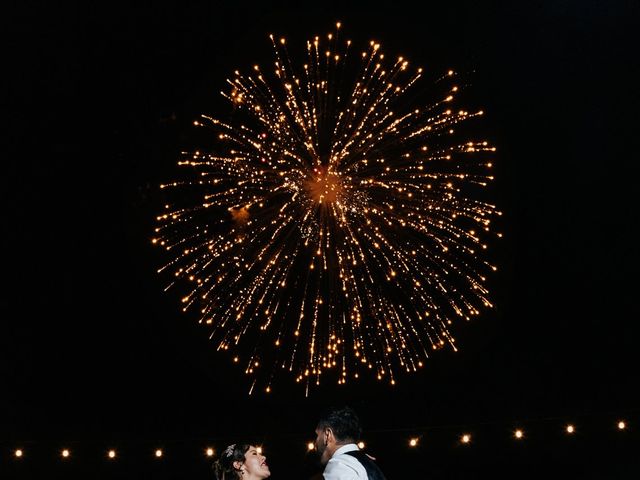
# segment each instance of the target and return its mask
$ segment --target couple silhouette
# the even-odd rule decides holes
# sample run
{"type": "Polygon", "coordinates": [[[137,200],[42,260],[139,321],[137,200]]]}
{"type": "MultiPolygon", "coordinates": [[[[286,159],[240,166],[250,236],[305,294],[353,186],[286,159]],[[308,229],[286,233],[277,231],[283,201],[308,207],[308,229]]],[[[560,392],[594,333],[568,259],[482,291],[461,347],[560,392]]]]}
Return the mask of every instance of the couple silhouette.
{"type": "MultiPolygon", "coordinates": [[[[325,470],[310,480],[386,480],[382,472],[373,459],[357,446],[362,430],[359,419],[355,412],[349,407],[329,409],[319,420],[315,430],[316,436],[315,447],[320,456],[320,460],[325,470]]],[[[265,457],[256,446],[249,444],[232,444],[225,449],[214,465],[214,471],[217,480],[262,480],[270,477],[271,473],[265,457]]]]}

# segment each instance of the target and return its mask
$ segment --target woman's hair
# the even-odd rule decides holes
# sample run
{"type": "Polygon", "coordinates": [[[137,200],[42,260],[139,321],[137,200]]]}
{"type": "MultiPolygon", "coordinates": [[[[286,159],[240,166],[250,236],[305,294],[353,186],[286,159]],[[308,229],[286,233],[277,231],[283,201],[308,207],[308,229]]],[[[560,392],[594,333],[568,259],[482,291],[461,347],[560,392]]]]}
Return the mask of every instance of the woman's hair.
{"type": "Polygon", "coordinates": [[[234,444],[229,446],[223,451],[218,459],[214,462],[213,467],[215,475],[217,480],[234,480],[241,479],[242,477],[239,469],[234,466],[234,462],[244,462],[246,452],[250,449],[250,444],[234,444]]]}

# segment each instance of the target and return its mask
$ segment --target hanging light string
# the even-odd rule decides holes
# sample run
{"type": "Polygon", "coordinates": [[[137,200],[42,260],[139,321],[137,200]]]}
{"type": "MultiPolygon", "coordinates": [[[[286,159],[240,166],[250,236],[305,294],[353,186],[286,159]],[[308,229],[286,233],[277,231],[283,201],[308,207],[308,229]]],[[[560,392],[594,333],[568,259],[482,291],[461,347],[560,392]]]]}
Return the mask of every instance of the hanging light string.
{"type": "MultiPolygon", "coordinates": [[[[504,424],[503,422],[484,422],[471,425],[467,424],[451,424],[422,427],[413,427],[378,429],[368,430],[371,439],[378,434],[400,433],[409,448],[420,447],[421,439],[431,431],[444,430],[452,430],[460,432],[458,436],[458,444],[471,445],[475,437],[471,432],[478,432],[483,427],[504,424]],[[418,435],[414,432],[422,432],[418,435]]],[[[519,422],[511,429],[513,440],[518,441],[526,440],[526,430],[522,425],[532,425],[536,423],[553,422],[567,435],[571,436],[578,433],[578,424],[566,421],[566,418],[554,416],[532,419],[526,419],[519,422]]],[[[205,442],[190,440],[169,442],[174,445],[201,443],[200,449],[204,457],[211,458],[216,456],[216,450],[211,444],[216,443],[223,443],[228,440],[227,437],[218,437],[207,446],[205,442]]],[[[34,447],[39,442],[31,441],[26,441],[12,448],[12,455],[16,461],[23,461],[29,458],[29,446],[34,447]]],[[[629,420],[619,415],[614,422],[608,421],[613,430],[624,432],[630,430],[629,420]]],[[[58,449],[60,460],[70,461],[74,458],[73,449],[67,446],[58,449]]],[[[150,456],[157,460],[163,459],[166,453],[165,448],[149,447],[150,456]]],[[[118,459],[118,450],[114,448],[109,448],[104,451],[104,457],[108,460],[113,461],[118,459]]],[[[302,434],[286,434],[268,438],[271,443],[284,437],[303,438],[302,434]]],[[[306,448],[309,452],[315,450],[315,443],[307,440],[306,448]]],[[[360,441],[357,445],[362,449],[366,449],[366,442],[360,441]]],[[[82,442],[68,442],[68,445],[77,445],[82,442]]],[[[258,446],[259,452],[262,452],[262,446],[258,446]]]]}

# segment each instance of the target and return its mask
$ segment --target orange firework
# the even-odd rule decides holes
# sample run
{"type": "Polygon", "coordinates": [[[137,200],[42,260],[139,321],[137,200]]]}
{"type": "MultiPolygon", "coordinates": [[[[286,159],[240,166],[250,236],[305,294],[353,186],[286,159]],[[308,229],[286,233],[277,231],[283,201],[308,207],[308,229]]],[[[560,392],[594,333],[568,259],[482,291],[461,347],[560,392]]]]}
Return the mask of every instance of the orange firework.
{"type": "Polygon", "coordinates": [[[172,273],[180,285],[188,285],[183,298],[185,309],[196,308],[219,350],[233,350],[234,361],[244,363],[246,374],[263,379],[265,391],[271,391],[275,372],[284,370],[308,387],[319,384],[324,374],[341,384],[365,372],[394,384],[399,371],[416,372],[432,350],[448,345],[456,349],[450,328],[454,321],[471,319],[484,307],[491,307],[484,275],[496,268],[483,258],[492,218],[500,213],[477,194],[492,178],[488,173],[494,148],[483,140],[461,139],[457,131],[483,114],[453,107],[459,90],[452,71],[437,79],[431,93],[435,99],[423,106],[407,96],[423,76],[422,68],[411,68],[404,58],[388,61],[375,41],[361,54],[352,53],[351,42],[340,39],[340,24],[333,34],[307,42],[307,61],[297,69],[289,57],[284,39],[272,39],[276,62],[265,73],[257,64],[247,76],[236,71],[224,96],[235,106],[230,121],[204,116],[195,124],[212,132],[218,142],[212,151],[186,152],[180,164],[194,171],[193,180],[162,185],[177,189],[160,220],[153,242],[168,250],[171,260],[160,270],[172,273]]]}

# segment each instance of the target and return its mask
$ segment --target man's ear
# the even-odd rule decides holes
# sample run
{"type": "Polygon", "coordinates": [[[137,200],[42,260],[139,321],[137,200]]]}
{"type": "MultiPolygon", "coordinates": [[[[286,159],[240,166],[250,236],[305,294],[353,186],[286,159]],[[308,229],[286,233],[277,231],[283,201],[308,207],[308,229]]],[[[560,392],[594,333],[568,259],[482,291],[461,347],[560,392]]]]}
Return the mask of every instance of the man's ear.
{"type": "Polygon", "coordinates": [[[333,432],[331,428],[327,426],[324,430],[324,442],[325,446],[335,440],[335,437],[333,432]]]}

